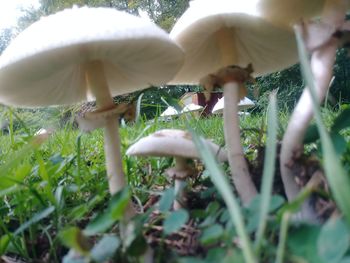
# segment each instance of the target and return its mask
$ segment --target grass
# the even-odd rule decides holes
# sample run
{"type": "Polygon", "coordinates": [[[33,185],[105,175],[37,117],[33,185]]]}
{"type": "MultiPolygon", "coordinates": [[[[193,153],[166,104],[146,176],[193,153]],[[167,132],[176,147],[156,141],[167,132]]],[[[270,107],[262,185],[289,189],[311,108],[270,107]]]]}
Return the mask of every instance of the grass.
{"type": "MultiPolygon", "coordinates": [[[[157,262],[206,262],[245,262],[244,241],[241,230],[246,231],[252,263],[257,258],[262,262],[283,262],[283,255],[292,262],[324,262],[314,242],[322,242],[318,238],[323,229],[323,225],[308,227],[286,219],[298,204],[286,205],[282,195],[276,195],[276,189],[269,188],[270,182],[264,182],[264,193],[255,199],[248,208],[239,208],[234,214],[227,205],[232,199],[209,179],[218,172],[204,166],[197,162],[193,163],[198,174],[188,181],[189,202],[188,208],[176,213],[170,209],[174,197],[172,193],[172,182],[162,174],[172,163],[172,158],[137,158],[125,156],[126,149],[139,138],[164,128],[192,128],[195,135],[211,138],[218,144],[224,145],[222,117],[214,116],[207,118],[180,118],[165,123],[156,118],[152,123],[141,118],[136,124],[123,126],[120,131],[125,172],[130,188],[110,199],[105,174],[102,131],[97,130],[89,134],[83,134],[67,125],[57,130],[51,138],[39,146],[32,143],[34,133],[39,127],[31,118],[43,119],[38,112],[25,112],[17,111],[12,116],[15,125],[8,135],[5,131],[0,137],[0,197],[0,254],[29,261],[60,262],[72,247],[88,259],[99,263],[111,258],[117,261],[140,262],[145,248],[145,237],[156,247],[155,258],[157,262]],[[160,201],[151,203],[150,208],[129,223],[130,235],[125,239],[120,239],[117,226],[122,216],[124,204],[131,195],[138,210],[153,198],[160,201]],[[238,225],[229,217],[240,214],[243,225],[238,225]],[[159,206],[161,213],[154,212],[159,206]]],[[[263,171],[258,169],[257,159],[260,154],[260,148],[269,140],[265,132],[271,128],[272,114],[261,113],[241,117],[242,139],[246,155],[260,176],[263,171]]],[[[289,114],[281,111],[278,115],[279,126],[273,121],[277,138],[281,138],[289,114]]],[[[322,116],[329,128],[339,112],[324,110],[322,116]]],[[[307,153],[311,154],[315,151],[322,156],[317,140],[307,153]]],[[[342,156],[344,167],[349,167],[349,159],[347,149],[342,156]]],[[[339,259],[345,259],[349,246],[344,250],[336,252],[339,259]]],[[[264,171],[264,177],[268,174],[273,175],[273,159],[270,158],[269,171],[264,171]]],[[[219,168],[226,181],[227,164],[219,168]]],[[[349,139],[346,128],[342,133],[348,145],[349,139]]],[[[71,256],[66,256],[66,262],[73,262],[71,256]]],[[[12,114],[5,109],[3,115],[12,114]]],[[[209,157],[204,163],[213,161],[209,157]]],[[[327,251],[333,249],[325,245],[327,251]]],[[[55,123],[52,117],[50,124],[55,123]]]]}

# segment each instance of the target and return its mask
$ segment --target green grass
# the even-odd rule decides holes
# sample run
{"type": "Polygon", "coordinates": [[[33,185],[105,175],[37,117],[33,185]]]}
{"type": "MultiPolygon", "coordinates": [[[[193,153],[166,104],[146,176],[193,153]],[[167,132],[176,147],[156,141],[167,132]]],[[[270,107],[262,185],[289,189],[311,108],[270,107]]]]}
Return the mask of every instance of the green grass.
{"type": "MultiPolygon", "coordinates": [[[[152,195],[161,198],[162,207],[161,214],[156,217],[150,215],[157,208],[156,204],[128,224],[132,234],[126,239],[120,239],[117,225],[122,215],[123,205],[130,195],[124,193],[116,196],[111,200],[108,190],[104,160],[102,131],[98,130],[88,134],[83,134],[67,125],[57,130],[53,136],[39,147],[32,144],[32,136],[38,128],[38,124],[33,125],[31,118],[43,119],[39,112],[16,111],[13,121],[17,124],[12,133],[0,135],[0,197],[0,253],[30,261],[46,258],[51,262],[60,262],[70,246],[80,251],[88,258],[97,261],[102,260],[99,256],[102,252],[117,260],[124,260],[130,262],[138,262],[142,256],[144,248],[144,233],[158,238],[154,257],[161,263],[166,259],[170,262],[233,262],[245,262],[246,253],[242,253],[243,242],[239,227],[243,227],[253,244],[255,234],[259,232],[257,246],[249,248],[261,262],[269,262],[273,261],[282,262],[283,255],[289,258],[302,258],[315,262],[309,255],[313,250],[315,239],[302,244],[308,253],[299,249],[295,244],[303,233],[293,222],[288,222],[289,229],[294,229],[292,234],[288,234],[286,222],[282,220],[281,211],[289,213],[291,208],[285,205],[282,196],[270,195],[269,182],[265,183],[263,196],[255,199],[249,207],[239,209],[244,225],[238,225],[231,219],[232,213],[227,206],[231,199],[211,182],[210,177],[215,175],[216,171],[204,167],[199,163],[195,163],[199,175],[189,179],[188,190],[192,200],[189,208],[178,213],[171,212],[169,205],[175,197],[171,194],[172,182],[163,175],[164,171],[172,165],[172,158],[134,158],[125,155],[126,149],[139,138],[164,128],[173,128],[186,129],[188,124],[197,135],[213,139],[217,144],[224,145],[222,116],[215,116],[200,119],[183,117],[167,122],[156,120],[152,122],[140,119],[138,123],[125,126],[120,129],[124,167],[136,208],[146,203],[152,195]],[[184,233],[183,224],[189,217],[192,223],[191,227],[199,231],[198,244],[201,248],[193,254],[182,255],[170,243],[178,238],[177,233],[184,233]],[[88,236],[84,229],[95,229],[94,235],[88,236]],[[279,242],[280,230],[284,239],[279,242]],[[168,222],[179,222],[178,226],[168,222]]],[[[264,146],[267,140],[266,131],[271,128],[271,113],[267,124],[267,115],[255,113],[241,118],[242,140],[246,155],[252,163],[256,162],[260,146],[264,146]]],[[[278,117],[280,125],[275,127],[277,139],[281,137],[289,115],[285,112],[279,112],[278,117]]],[[[322,116],[330,127],[338,112],[324,110],[322,116]]],[[[349,151],[345,151],[342,159],[345,167],[349,165],[349,151]]],[[[310,149],[311,153],[317,150],[322,157],[317,140],[310,149]]],[[[223,165],[220,169],[227,181],[227,165],[223,165]]],[[[264,174],[273,173],[271,160],[264,174]]],[[[320,233],[322,226],[316,226],[312,233],[320,233]]],[[[50,118],[50,124],[58,122],[56,118],[50,118]]],[[[349,136],[344,136],[345,140],[349,143],[349,136]]],[[[3,116],[10,114],[5,110],[3,116]]],[[[347,130],[342,130],[343,134],[347,134],[347,130]]]]}

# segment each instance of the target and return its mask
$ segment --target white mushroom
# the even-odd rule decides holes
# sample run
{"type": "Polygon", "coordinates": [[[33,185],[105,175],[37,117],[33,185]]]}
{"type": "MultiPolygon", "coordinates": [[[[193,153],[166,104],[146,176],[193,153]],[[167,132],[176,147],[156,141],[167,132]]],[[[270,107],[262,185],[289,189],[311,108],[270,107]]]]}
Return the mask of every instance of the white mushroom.
{"type": "Polygon", "coordinates": [[[182,50],[168,38],[167,33],[148,21],[114,9],[102,8],[83,8],[68,9],[41,19],[29,27],[17,36],[0,57],[0,103],[24,107],[32,107],[65,104],[70,104],[89,99],[96,99],[97,111],[87,115],[85,122],[92,122],[96,121],[99,125],[89,125],[94,128],[104,126],[105,148],[108,181],[110,193],[114,194],[125,186],[125,182],[120,153],[120,146],[118,116],[120,112],[113,102],[112,96],[127,93],[153,85],[163,84],[172,78],[182,64],[183,56],[182,50]]]}
{"type": "MultiPolygon", "coordinates": [[[[243,111],[247,109],[251,108],[255,106],[255,104],[253,101],[246,97],[245,97],[239,101],[238,105],[238,109],[239,111],[243,111]]],[[[212,113],[215,114],[221,114],[223,113],[224,105],[224,98],[222,98],[218,100],[218,101],[214,106],[212,110],[212,113]]]]}
{"type": "Polygon", "coordinates": [[[170,118],[174,116],[177,116],[181,113],[177,111],[174,107],[170,106],[169,106],[165,111],[161,113],[160,117],[166,118],[170,118]]]}
{"type": "Polygon", "coordinates": [[[184,113],[196,111],[200,111],[203,110],[203,106],[198,105],[193,103],[191,103],[185,106],[184,107],[181,112],[184,113]]]}
{"type": "Polygon", "coordinates": [[[298,57],[293,33],[288,30],[275,26],[258,16],[256,5],[249,3],[235,4],[230,0],[208,1],[198,0],[192,2],[191,6],[176,23],[170,35],[185,51],[185,64],[170,83],[177,84],[197,84],[201,78],[208,91],[218,85],[223,86],[225,103],[224,114],[224,129],[229,161],[235,186],[244,204],[247,205],[257,192],[250,176],[240,141],[239,120],[237,116],[238,109],[237,104],[245,95],[244,88],[244,82],[250,79],[251,67],[244,71],[241,67],[253,63],[254,75],[258,76],[283,69],[296,63],[298,57]]]}
{"type": "MultiPolygon", "coordinates": [[[[180,200],[174,202],[173,209],[179,209],[182,205],[184,197],[184,192],[183,190],[186,185],[186,178],[193,173],[193,169],[187,165],[186,160],[189,159],[199,159],[200,157],[198,152],[192,139],[191,134],[185,131],[176,129],[163,129],[141,139],[129,148],[126,153],[127,155],[136,156],[141,156],[174,157],[175,161],[175,166],[168,169],[166,173],[170,177],[175,179],[175,192],[180,200]]],[[[219,161],[222,162],[227,160],[227,154],[224,150],[210,140],[206,140],[206,142],[219,161]]]]}
{"type": "MultiPolygon", "coordinates": [[[[268,19],[273,23],[279,26],[286,28],[291,31],[293,30],[292,26],[304,19],[304,22],[299,26],[303,27],[305,43],[311,54],[311,67],[314,75],[316,91],[319,101],[323,100],[328,89],[333,75],[333,67],[338,46],[340,40],[336,38],[334,33],[338,30],[341,30],[345,22],[345,12],[350,8],[350,2],[345,0],[310,0],[306,1],[302,0],[287,1],[271,0],[260,0],[258,5],[260,14],[268,19]],[[305,19],[318,18],[317,22],[305,21],[305,19]]],[[[313,116],[313,109],[311,97],[308,88],[304,90],[292,114],[283,138],[280,157],[280,165],[281,173],[286,193],[288,200],[293,200],[299,192],[299,187],[295,181],[295,177],[291,165],[295,152],[303,149],[303,141],[306,131],[313,116]]],[[[308,215],[309,211],[303,207],[304,217],[309,217],[314,215],[308,215]]]]}

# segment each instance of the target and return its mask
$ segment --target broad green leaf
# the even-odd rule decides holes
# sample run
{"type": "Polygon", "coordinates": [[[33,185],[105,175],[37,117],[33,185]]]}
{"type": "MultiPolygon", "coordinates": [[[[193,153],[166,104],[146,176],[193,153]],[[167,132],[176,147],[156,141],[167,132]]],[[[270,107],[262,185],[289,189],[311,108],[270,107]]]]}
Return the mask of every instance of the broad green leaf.
{"type": "Polygon", "coordinates": [[[338,133],[331,133],[330,135],[336,152],[338,156],[340,156],[345,153],[345,152],[347,149],[347,143],[344,137],[338,133]]]}
{"type": "Polygon", "coordinates": [[[322,261],[317,252],[317,241],[319,236],[320,230],[320,226],[304,225],[297,228],[293,228],[293,229],[289,231],[289,235],[287,241],[287,246],[290,253],[294,255],[298,256],[306,260],[306,262],[313,263],[328,263],[322,261]]]}
{"type": "Polygon", "coordinates": [[[218,241],[219,238],[224,234],[224,230],[222,226],[218,224],[215,224],[208,228],[204,229],[200,237],[200,242],[204,245],[208,245],[213,244],[218,241]]]}
{"type": "Polygon", "coordinates": [[[184,257],[182,258],[181,258],[177,261],[180,263],[201,263],[206,262],[202,259],[201,259],[193,257],[184,257]]]}
{"type": "Polygon", "coordinates": [[[335,120],[331,128],[331,131],[334,132],[338,132],[343,129],[350,127],[350,108],[347,108],[343,110],[335,120]]]}
{"type": "Polygon", "coordinates": [[[189,215],[187,211],[183,209],[179,209],[179,210],[172,212],[169,213],[165,219],[163,225],[164,229],[164,233],[167,234],[167,235],[177,231],[188,221],[189,217],[189,215]]]}
{"type": "Polygon", "coordinates": [[[322,228],[319,236],[317,242],[318,254],[323,261],[328,263],[337,262],[342,258],[345,253],[349,248],[350,242],[350,233],[348,228],[346,224],[340,219],[335,220],[330,218],[322,228]]]}
{"type": "Polygon", "coordinates": [[[115,194],[109,202],[107,209],[103,212],[97,215],[87,226],[83,232],[87,235],[93,235],[98,233],[102,233],[110,228],[119,220],[123,218],[125,210],[129,202],[130,198],[130,194],[128,188],[125,188],[119,192],[115,194]]]}
{"type": "Polygon", "coordinates": [[[137,234],[133,240],[129,245],[127,249],[127,254],[128,254],[134,257],[142,256],[146,251],[148,246],[147,247],[147,242],[145,239],[145,238],[142,233],[137,233],[137,234]]]}
{"type": "Polygon", "coordinates": [[[2,237],[1,235],[0,242],[0,256],[4,255],[5,254],[10,241],[10,239],[9,235],[3,235],[2,237]]]}
{"type": "Polygon", "coordinates": [[[313,124],[314,125],[310,125],[306,132],[306,133],[304,137],[303,143],[306,144],[315,142],[320,138],[318,130],[317,125],[313,124]]]}
{"type": "Polygon", "coordinates": [[[80,229],[76,227],[70,227],[63,230],[59,233],[59,237],[62,243],[67,247],[75,250],[83,255],[88,255],[91,248],[91,246],[88,240],[84,235],[80,229]]]}
{"type": "Polygon", "coordinates": [[[56,210],[54,206],[51,206],[33,215],[33,217],[24,223],[16,230],[14,234],[16,235],[21,233],[29,227],[34,224],[47,217],[56,210]]]}
{"type": "Polygon", "coordinates": [[[121,243],[119,238],[117,236],[113,235],[105,235],[93,248],[91,251],[91,256],[94,261],[99,262],[105,262],[111,258],[112,258],[116,251],[119,247],[121,243]]]}
{"type": "Polygon", "coordinates": [[[165,212],[170,210],[175,199],[175,195],[174,188],[170,188],[166,190],[165,190],[161,197],[161,198],[159,201],[159,209],[161,212],[165,212]]]}

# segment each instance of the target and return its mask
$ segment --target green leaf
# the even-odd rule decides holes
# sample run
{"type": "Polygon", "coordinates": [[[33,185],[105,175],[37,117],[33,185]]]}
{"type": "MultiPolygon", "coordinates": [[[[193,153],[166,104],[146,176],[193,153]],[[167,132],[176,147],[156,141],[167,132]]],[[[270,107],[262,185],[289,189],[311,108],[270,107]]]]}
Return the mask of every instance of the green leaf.
{"type": "Polygon", "coordinates": [[[54,206],[50,206],[42,211],[35,214],[34,215],[31,219],[22,224],[15,232],[14,234],[16,235],[21,233],[29,227],[34,224],[47,217],[53,212],[55,211],[55,207],[54,206]]]}
{"type": "Polygon", "coordinates": [[[334,132],[338,132],[343,129],[350,127],[350,108],[345,108],[347,109],[343,110],[335,120],[331,128],[331,131],[334,132]]]}
{"type": "Polygon", "coordinates": [[[112,258],[116,251],[119,247],[121,243],[120,240],[117,236],[113,235],[105,235],[93,248],[91,251],[91,256],[94,261],[99,262],[105,262],[112,258]]]}
{"type": "Polygon", "coordinates": [[[87,226],[83,232],[87,235],[94,235],[98,233],[103,233],[114,225],[116,221],[117,221],[123,218],[124,212],[129,202],[130,194],[128,188],[124,188],[124,189],[115,194],[109,202],[107,209],[103,212],[94,218],[87,226]]]}
{"type": "Polygon", "coordinates": [[[142,233],[137,233],[137,234],[133,240],[129,245],[127,249],[127,254],[128,254],[134,257],[142,256],[146,251],[148,246],[147,247],[147,242],[145,238],[142,233]]]}
{"type": "Polygon", "coordinates": [[[309,126],[304,137],[303,143],[305,144],[312,143],[316,142],[320,137],[319,134],[318,129],[316,124],[314,124],[309,126]]]}
{"type": "Polygon", "coordinates": [[[204,245],[209,245],[213,244],[218,241],[219,238],[224,234],[224,230],[222,226],[218,224],[215,224],[210,227],[205,229],[202,233],[200,238],[200,242],[204,245]]]}
{"type": "Polygon", "coordinates": [[[231,187],[229,182],[222,169],[215,159],[207,144],[203,142],[203,138],[197,135],[188,123],[187,127],[190,131],[198,152],[199,152],[209,174],[212,181],[218,190],[224,200],[229,212],[232,221],[237,231],[237,233],[240,239],[245,261],[249,263],[252,262],[257,262],[252,246],[251,241],[248,235],[244,222],[242,213],[237,199],[234,195],[231,187]]]}
{"type": "Polygon", "coordinates": [[[184,257],[179,259],[179,263],[202,263],[204,262],[203,259],[201,259],[193,257],[184,257]]]}
{"type": "Polygon", "coordinates": [[[165,190],[163,194],[162,195],[161,199],[159,201],[159,209],[161,212],[165,212],[170,210],[175,199],[175,193],[174,188],[170,188],[166,190],[165,190]]]}
{"type": "Polygon", "coordinates": [[[179,210],[169,213],[165,219],[163,225],[164,229],[164,233],[167,234],[167,235],[177,231],[188,221],[189,217],[189,215],[187,211],[183,209],[179,209],[179,210]]]}
{"type": "Polygon", "coordinates": [[[337,263],[350,263],[350,257],[346,257],[342,259],[337,263]]]}
{"type": "Polygon", "coordinates": [[[0,256],[4,255],[6,253],[8,245],[9,245],[10,241],[10,236],[8,235],[3,235],[5,236],[1,236],[0,241],[0,256]]]}
{"type": "Polygon", "coordinates": [[[287,246],[290,252],[291,253],[302,258],[306,260],[310,263],[324,263],[318,255],[317,250],[317,241],[319,236],[320,230],[320,226],[312,226],[304,225],[300,227],[289,230],[289,235],[287,241],[287,246]]]}
{"type": "Polygon", "coordinates": [[[62,243],[67,247],[73,249],[83,255],[88,255],[91,248],[91,246],[87,238],[85,237],[80,229],[76,227],[70,227],[63,230],[59,233],[59,237],[62,243]]]}
{"type": "Polygon", "coordinates": [[[337,262],[343,257],[345,253],[348,249],[350,244],[349,234],[350,234],[349,230],[345,223],[340,219],[335,220],[330,218],[322,228],[319,236],[317,242],[318,251],[318,255],[323,259],[323,261],[328,263],[337,262]]]}
{"type": "Polygon", "coordinates": [[[347,143],[343,136],[338,133],[331,133],[330,136],[336,152],[338,156],[340,156],[346,152],[347,148],[347,143]]]}

